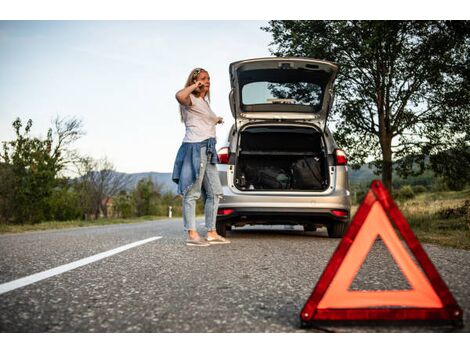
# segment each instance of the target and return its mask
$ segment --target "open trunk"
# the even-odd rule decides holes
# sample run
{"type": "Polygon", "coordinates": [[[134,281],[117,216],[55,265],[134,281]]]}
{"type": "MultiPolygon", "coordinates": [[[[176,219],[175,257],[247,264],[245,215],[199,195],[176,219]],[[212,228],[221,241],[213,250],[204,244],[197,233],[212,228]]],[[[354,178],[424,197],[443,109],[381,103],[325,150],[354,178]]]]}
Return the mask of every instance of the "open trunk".
{"type": "Polygon", "coordinates": [[[245,191],[263,190],[268,191],[322,191],[328,187],[328,170],[327,159],[322,134],[313,127],[291,126],[261,126],[249,127],[240,132],[240,136],[237,160],[235,170],[235,186],[239,189],[245,191]]]}

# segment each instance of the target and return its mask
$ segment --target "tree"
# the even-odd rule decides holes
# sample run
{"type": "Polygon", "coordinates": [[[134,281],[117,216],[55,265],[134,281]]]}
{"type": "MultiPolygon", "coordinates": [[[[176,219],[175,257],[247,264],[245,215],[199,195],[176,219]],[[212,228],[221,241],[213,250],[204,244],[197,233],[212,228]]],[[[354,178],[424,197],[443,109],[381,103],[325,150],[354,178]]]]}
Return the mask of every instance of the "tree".
{"type": "Polygon", "coordinates": [[[405,176],[421,173],[427,166],[426,157],[460,145],[470,146],[470,21],[270,21],[269,26],[262,29],[272,34],[273,39],[271,52],[277,56],[306,56],[336,62],[340,68],[335,87],[336,105],[333,117],[335,128],[335,137],[347,150],[352,164],[360,165],[371,159],[373,163],[382,174],[382,181],[391,190],[394,159],[398,175],[405,176]]]}
{"type": "Polygon", "coordinates": [[[95,219],[99,217],[100,211],[106,219],[108,215],[107,203],[110,199],[126,189],[129,183],[130,176],[126,174],[116,172],[113,164],[106,158],[97,160],[87,157],[81,160],[80,176],[77,181],[76,187],[82,194],[82,206],[87,209],[87,216],[93,215],[95,219]]]}
{"type": "Polygon", "coordinates": [[[75,118],[63,118],[57,117],[54,121],[54,128],[50,128],[45,139],[30,136],[33,121],[29,119],[23,129],[23,123],[19,117],[12,124],[16,134],[16,139],[8,142],[3,142],[3,151],[0,159],[2,166],[2,182],[9,187],[2,187],[0,191],[2,218],[6,221],[23,223],[28,222],[32,223],[41,221],[46,219],[48,212],[48,200],[57,184],[58,175],[64,170],[71,161],[72,151],[71,146],[83,133],[81,129],[81,121],[75,118]]]}
{"type": "Polygon", "coordinates": [[[155,183],[149,178],[147,179],[141,179],[137,184],[132,194],[136,210],[136,215],[139,216],[150,215],[154,215],[154,208],[156,201],[160,198],[162,185],[155,183]]]}
{"type": "Polygon", "coordinates": [[[12,166],[8,164],[4,163],[0,163],[0,223],[8,223],[14,220],[14,212],[13,205],[15,201],[15,195],[14,191],[15,183],[15,177],[12,166]]]}
{"type": "Polygon", "coordinates": [[[462,190],[468,184],[470,184],[470,148],[467,146],[461,145],[437,154],[431,156],[431,167],[436,174],[442,176],[444,184],[451,190],[462,190]]]}
{"type": "Polygon", "coordinates": [[[130,194],[129,195],[125,190],[119,192],[118,196],[114,198],[113,204],[116,215],[121,218],[130,218],[135,215],[135,207],[134,203],[130,194]]]}

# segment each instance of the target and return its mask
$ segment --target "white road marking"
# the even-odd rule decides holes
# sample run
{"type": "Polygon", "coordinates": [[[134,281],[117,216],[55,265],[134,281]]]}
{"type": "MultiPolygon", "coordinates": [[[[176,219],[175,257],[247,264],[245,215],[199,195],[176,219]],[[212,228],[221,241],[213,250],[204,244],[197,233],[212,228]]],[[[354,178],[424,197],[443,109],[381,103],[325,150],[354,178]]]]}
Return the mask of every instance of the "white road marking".
{"type": "Polygon", "coordinates": [[[156,237],[153,237],[143,240],[135,242],[104,252],[88,257],[63,265],[15,280],[6,283],[0,284],[0,294],[8,292],[34,283],[63,273],[74,269],[94,262],[119,253],[137,246],[139,246],[152,241],[163,238],[160,236],[156,237]]]}

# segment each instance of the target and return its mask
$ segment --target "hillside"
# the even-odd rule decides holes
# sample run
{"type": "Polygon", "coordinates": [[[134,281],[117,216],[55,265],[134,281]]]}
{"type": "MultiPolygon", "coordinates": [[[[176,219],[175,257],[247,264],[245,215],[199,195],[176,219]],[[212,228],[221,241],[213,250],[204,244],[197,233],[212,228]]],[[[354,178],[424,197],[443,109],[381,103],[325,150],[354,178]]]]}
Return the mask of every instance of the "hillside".
{"type": "Polygon", "coordinates": [[[176,194],[177,186],[171,179],[171,173],[149,172],[143,172],[141,173],[134,173],[130,174],[130,181],[128,185],[127,189],[130,190],[134,189],[137,184],[141,179],[145,179],[150,178],[152,181],[154,183],[163,185],[162,191],[165,192],[170,191],[176,194]]]}

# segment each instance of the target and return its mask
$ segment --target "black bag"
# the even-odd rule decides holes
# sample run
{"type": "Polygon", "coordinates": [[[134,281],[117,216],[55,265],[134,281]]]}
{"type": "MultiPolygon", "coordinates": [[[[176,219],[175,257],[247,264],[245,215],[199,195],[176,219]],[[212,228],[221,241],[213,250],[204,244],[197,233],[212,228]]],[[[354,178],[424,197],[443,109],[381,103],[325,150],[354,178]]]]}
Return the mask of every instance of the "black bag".
{"type": "Polygon", "coordinates": [[[293,184],[294,188],[299,189],[323,189],[323,181],[321,163],[319,157],[305,157],[297,161],[292,164],[292,174],[293,184]]]}
{"type": "Polygon", "coordinates": [[[290,177],[281,169],[274,167],[265,167],[258,172],[258,176],[254,185],[258,188],[267,189],[285,189],[289,188],[290,184],[290,177]]]}

